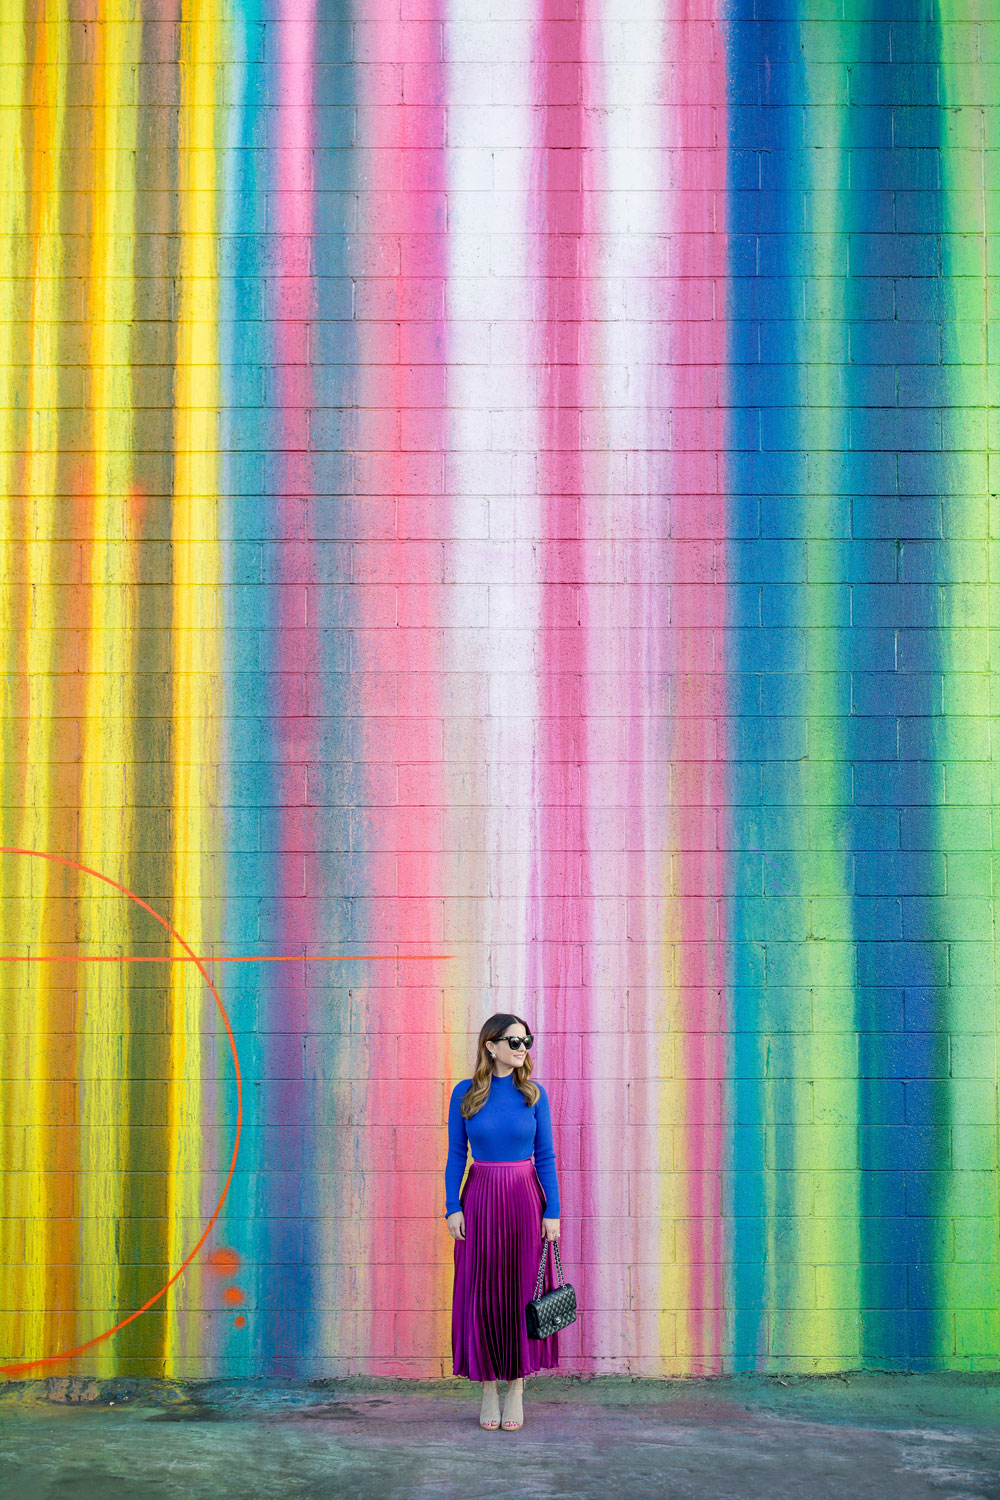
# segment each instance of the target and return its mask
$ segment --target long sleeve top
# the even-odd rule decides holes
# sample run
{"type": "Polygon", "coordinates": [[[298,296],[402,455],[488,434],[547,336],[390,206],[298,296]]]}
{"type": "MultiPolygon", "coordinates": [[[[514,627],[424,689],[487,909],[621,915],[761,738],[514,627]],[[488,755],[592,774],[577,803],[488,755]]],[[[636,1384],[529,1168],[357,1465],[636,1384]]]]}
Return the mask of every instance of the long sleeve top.
{"type": "Polygon", "coordinates": [[[451,1096],[448,1123],[449,1147],[445,1172],[446,1216],[460,1210],[459,1192],[467,1158],[467,1147],[471,1147],[474,1161],[515,1161],[529,1159],[533,1153],[536,1172],[545,1196],[545,1217],[558,1218],[560,1214],[559,1196],[549,1100],[544,1087],[538,1083],[539,1097],[534,1105],[528,1105],[515,1083],[513,1073],[504,1077],[492,1076],[486,1104],[468,1121],[461,1114],[460,1105],[473,1080],[467,1078],[456,1084],[451,1096]]]}

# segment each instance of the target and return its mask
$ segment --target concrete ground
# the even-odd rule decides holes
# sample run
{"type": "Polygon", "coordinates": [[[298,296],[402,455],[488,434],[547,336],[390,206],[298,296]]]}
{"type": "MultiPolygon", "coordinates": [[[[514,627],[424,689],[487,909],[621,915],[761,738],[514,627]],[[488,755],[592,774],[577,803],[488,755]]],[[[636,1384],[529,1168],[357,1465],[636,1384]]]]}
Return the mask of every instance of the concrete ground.
{"type": "Polygon", "coordinates": [[[1000,1375],[855,1375],[845,1377],[755,1377],[673,1382],[540,1376],[526,1382],[524,1429],[514,1434],[478,1428],[479,1394],[466,1382],[339,1381],[312,1385],[166,1384],[132,1381],[53,1381],[0,1387],[0,1498],[6,1500],[296,1500],[629,1500],[898,1500],[1000,1500],[1000,1375]]]}

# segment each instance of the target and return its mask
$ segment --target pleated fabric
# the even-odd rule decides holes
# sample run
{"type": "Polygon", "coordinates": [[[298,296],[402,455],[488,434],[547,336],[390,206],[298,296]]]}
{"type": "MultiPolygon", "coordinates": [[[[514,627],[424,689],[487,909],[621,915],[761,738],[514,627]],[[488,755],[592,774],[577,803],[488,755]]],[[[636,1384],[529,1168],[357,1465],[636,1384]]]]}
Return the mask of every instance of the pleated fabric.
{"type": "MultiPolygon", "coordinates": [[[[472,1161],[460,1199],[465,1218],[466,1238],[454,1243],[455,1276],[452,1315],[453,1372],[477,1381],[512,1380],[558,1365],[558,1334],[542,1341],[528,1338],[524,1307],[533,1295],[542,1248],[541,1224],[544,1196],[532,1159],[510,1162],[472,1161]]],[[[554,1256],[549,1252],[543,1291],[555,1286],[554,1256]]]]}

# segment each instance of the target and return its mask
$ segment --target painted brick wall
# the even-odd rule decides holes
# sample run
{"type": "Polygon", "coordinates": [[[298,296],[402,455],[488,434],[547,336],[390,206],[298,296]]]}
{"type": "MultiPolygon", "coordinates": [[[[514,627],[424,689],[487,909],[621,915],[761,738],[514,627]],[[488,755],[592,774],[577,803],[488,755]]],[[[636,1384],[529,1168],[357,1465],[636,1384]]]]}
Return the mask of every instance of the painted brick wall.
{"type": "Polygon", "coordinates": [[[509,1008],[529,1020],[556,1124],[564,1261],[582,1312],[561,1338],[563,1371],[652,1375],[857,1368],[997,1368],[1000,1251],[994,917],[993,566],[996,544],[997,7],[993,0],[720,5],[719,0],[360,0],[354,10],[310,0],[178,5],[177,0],[0,0],[0,958],[0,1362],[7,1374],[450,1375],[451,1242],[444,1224],[445,1111],[487,1014],[509,1008]]]}

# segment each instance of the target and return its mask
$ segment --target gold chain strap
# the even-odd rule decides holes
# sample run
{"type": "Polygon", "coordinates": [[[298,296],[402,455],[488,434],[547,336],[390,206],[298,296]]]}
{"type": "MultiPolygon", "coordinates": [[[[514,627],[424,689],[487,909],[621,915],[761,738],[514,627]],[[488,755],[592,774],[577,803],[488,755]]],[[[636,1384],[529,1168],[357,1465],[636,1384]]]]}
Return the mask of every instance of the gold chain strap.
{"type": "Polygon", "coordinates": [[[558,1240],[544,1240],[542,1255],[534,1292],[533,1301],[537,1301],[541,1294],[547,1255],[550,1242],[553,1249],[554,1259],[560,1287],[566,1285],[561,1263],[558,1240]]]}

